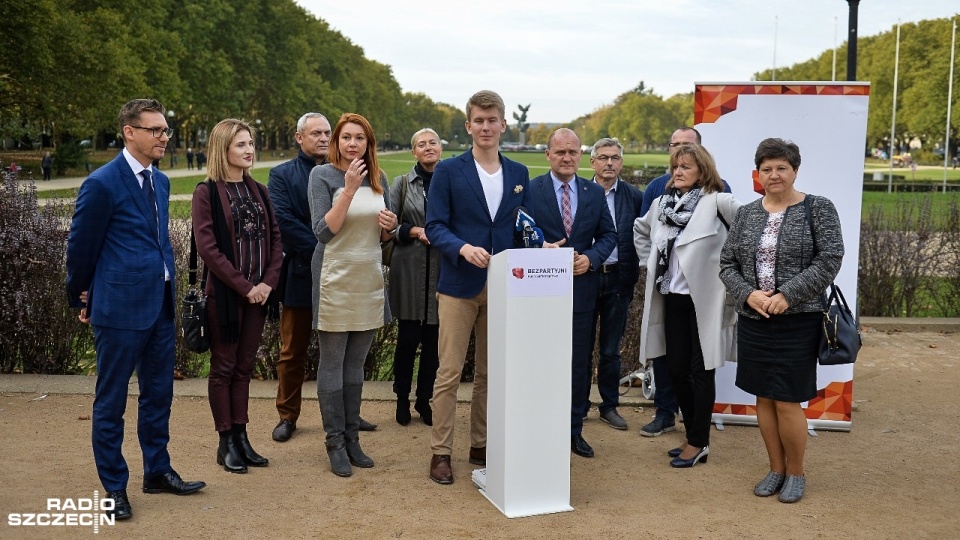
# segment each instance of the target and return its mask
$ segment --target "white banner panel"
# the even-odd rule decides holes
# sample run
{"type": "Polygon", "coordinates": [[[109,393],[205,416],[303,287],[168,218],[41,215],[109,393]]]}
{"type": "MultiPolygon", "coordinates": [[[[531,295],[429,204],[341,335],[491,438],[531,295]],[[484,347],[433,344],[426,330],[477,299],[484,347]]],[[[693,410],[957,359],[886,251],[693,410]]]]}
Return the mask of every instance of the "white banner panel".
{"type": "MultiPolygon", "coordinates": [[[[703,144],[715,158],[720,174],[730,185],[734,195],[745,203],[762,196],[756,191],[754,153],[760,141],[771,136],[791,140],[799,146],[802,158],[795,186],[801,192],[825,196],[835,204],[841,219],[845,251],[843,265],[836,280],[851,306],[856,306],[857,279],[864,157],[869,91],[869,83],[849,82],[736,82],[732,83],[695,83],[695,124],[702,137],[703,144]]],[[[818,397],[803,405],[810,426],[818,429],[849,430],[851,421],[853,365],[820,367],[818,373],[818,397]]],[[[755,398],[734,386],[736,363],[728,363],[717,372],[717,396],[713,420],[728,423],[756,423],[755,398]]]]}

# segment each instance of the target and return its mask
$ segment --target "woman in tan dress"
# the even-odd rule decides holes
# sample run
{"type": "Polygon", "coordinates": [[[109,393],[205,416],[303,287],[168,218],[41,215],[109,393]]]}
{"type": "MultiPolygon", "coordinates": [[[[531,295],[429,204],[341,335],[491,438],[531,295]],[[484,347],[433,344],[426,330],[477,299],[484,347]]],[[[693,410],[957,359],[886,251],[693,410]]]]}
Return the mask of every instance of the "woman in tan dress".
{"type": "Polygon", "coordinates": [[[363,468],[374,467],[374,462],[361,449],[358,436],[364,362],[376,330],[390,319],[382,275],[380,242],[392,240],[397,231],[397,216],[388,209],[387,178],[378,165],[374,132],[368,121],[358,114],[344,113],[333,131],[328,163],[315,168],[310,175],[308,193],[313,231],[319,240],[312,261],[314,285],[314,326],[319,332],[320,359],[317,378],[318,398],[332,472],[339,476],[351,476],[351,465],[363,468]]]}

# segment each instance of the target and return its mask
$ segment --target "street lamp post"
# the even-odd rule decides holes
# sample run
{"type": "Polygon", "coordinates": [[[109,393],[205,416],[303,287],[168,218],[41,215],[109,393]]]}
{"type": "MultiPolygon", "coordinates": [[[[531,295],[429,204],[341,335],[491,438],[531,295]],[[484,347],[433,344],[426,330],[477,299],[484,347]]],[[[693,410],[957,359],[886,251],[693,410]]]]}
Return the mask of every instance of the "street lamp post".
{"type": "MultiPolygon", "coordinates": [[[[176,135],[176,131],[175,131],[169,142],[173,145],[170,154],[170,167],[171,169],[175,168],[176,162],[175,163],[176,144],[175,139],[176,135]]],[[[167,110],[167,114],[169,121],[170,126],[172,129],[173,125],[175,116],[175,111],[171,110],[167,110]]]]}
{"type": "Polygon", "coordinates": [[[262,121],[258,117],[255,121],[256,125],[256,133],[257,133],[255,150],[256,148],[256,158],[259,163],[261,156],[261,146],[263,138],[262,139],[261,129],[262,121]]]}

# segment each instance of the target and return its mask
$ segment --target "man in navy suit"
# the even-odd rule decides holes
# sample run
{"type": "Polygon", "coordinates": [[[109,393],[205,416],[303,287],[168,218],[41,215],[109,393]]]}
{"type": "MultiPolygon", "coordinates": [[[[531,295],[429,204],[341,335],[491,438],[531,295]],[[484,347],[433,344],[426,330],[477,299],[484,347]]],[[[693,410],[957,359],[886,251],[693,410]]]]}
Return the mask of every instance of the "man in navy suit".
{"type": "Polygon", "coordinates": [[[98,370],[92,421],[92,440],[94,456],[101,483],[115,504],[115,519],[130,519],[132,511],[126,491],[129,471],[121,451],[128,383],[135,369],[140,390],[137,431],[143,457],[143,492],[185,495],[203,489],[204,482],[186,482],[172,469],[167,449],[173,386],[175,336],[174,309],[174,259],[168,233],[169,179],[150,164],[163,158],[172,131],[165,120],[163,106],[154,99],[137,99],[124,104],[119,115],[119,125],[126,147],[114,160],[94,172],[80,187],[67,246],[67,291],[70,307],[80,307],[80,320],[93,324],[98,370]]]}
{"type": "Polygon", "coordinates": [[[492,91],[480,91],[468,99],[466,129],[473,139],[472,149],[458,156],[441,161],[436,168],[430,186],[426,233],[432,246],[441,254],[440,269],[437,287],[439,320],[439,364],[432,401],[433,415],[430,478],[439,484],[450,484],[454,481],[451,460],[457,393],[472,328],[476,336],[475,374],[471,411],[471,443],[469,462],[476,465],[485,465],[486,447],[487,351],[487,269],[491,256],[513,246],[516,210],[520,205],[529,208],[529,176],[526,167],[499,154],[500,135],[506,130],[505,107],[501,97],[492,91]]]}
{"type": "Polygon", "coordinates": [[[545,241],[573,248],[575,253],[573,269],[572,374],[571,449],[575,454],[585,457],[593,457],[594,451],[582,436],[583,419],[587,412],[591,382],[591,339],[593,316],[598,290],[597,272],[617,244],[617,234],[605,200],[604,189],[597,184],[577,175],[582,151],[580,139],[572,130],[560,128],[549,137],[546,157],[550,164],[550,173],[531,179],[532,207],[538,225],[543,231],[545,241]]]}
{"type": "Polygon", "coordinates": [[[599,407],[600,419],[616,429],[626,430],[628,426],[624,418],[618,413],[619,397],[618,387],[621,374],[621,362],[620,347],[635,286],[639,276],[639,261],[633,242],[633,223],[640,214],[643,194],[640,190],[619,178],[623,163],[623,147],[616,138],[601,138],[592,146],[590,162],[595,172],[594,181],[605,190],[605,202],[615,224],[617,235],[617,245],[598,270],[597,303],[591,323],[590,351],[598,337],[595,325],[599,320],[599,357],[597,365],[597,384],[601,400],[599,407]]]}

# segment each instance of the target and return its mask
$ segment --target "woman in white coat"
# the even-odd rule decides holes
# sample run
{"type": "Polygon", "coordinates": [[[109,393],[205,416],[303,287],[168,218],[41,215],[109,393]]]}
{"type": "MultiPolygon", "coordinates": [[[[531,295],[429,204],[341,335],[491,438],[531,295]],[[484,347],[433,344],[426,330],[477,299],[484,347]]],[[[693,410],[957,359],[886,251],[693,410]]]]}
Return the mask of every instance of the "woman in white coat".
{"type": "Polygon", "coordinates": [[[725,361],[736,357],[735,311],[718,274],[720,253],[740,203],[726,192],[711,155],[700,145],[685,145],[671,157],[672,177],[664,194],[655,201],[647,214],[634,222],[634,241],[640,260],[646,261],[647,281],[641,332],[641,358],[653,358],[666,355],[668,368],[683,418],[687,442],[668,452],[673,468],[684,468],[707,462],[711,418],[715,399],[715,372],[725,361]]]}

